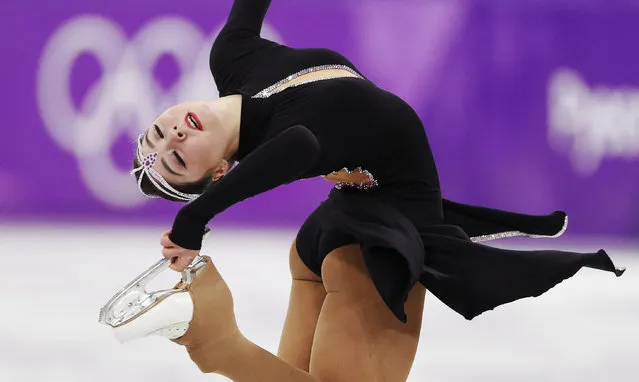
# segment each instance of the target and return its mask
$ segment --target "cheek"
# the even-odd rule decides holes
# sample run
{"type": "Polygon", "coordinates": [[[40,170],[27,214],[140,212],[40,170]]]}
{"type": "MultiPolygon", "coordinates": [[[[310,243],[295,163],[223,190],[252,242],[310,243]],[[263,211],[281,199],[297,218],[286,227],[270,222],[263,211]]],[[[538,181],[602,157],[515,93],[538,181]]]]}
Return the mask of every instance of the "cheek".
{"type": "Polygon", "coordinates": [[[190,145],[189,150],[190,167],[194,170],[198,172],[205,172],[214,166],[215,159],[214,155],[214,151],[207,145],[203,144],[200,142],[194,142],[194,144],[190,145]]]}
{"type": "Polygon", "coordinates": [[[212,134],[208,134],[204,133],[206,134],[201,134],[195,142],[196,149],[199,155],[200,155],[204,158],[210,159],[218,161],[223,157],[224,148],[219,139],[212,134]]]}

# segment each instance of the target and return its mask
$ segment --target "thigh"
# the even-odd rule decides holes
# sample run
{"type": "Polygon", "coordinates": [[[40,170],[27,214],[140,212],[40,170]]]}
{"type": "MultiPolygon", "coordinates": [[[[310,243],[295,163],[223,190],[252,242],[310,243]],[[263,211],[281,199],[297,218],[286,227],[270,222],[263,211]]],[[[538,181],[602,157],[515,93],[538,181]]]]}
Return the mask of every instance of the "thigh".
{"type": "Polygon", "coordinates": [[[292,281],[288,310],[279,344],[278,356],[287,362],[300,369],[308,371],[309,367],[312,344],[319,315],[326,293],[321,278],[309,269],[301,260],[295,243],[293,243],[289,256],[289,263],[292,281]]]}
{"type": "Polygon", "coordinates": [[[324,286],[327,292],[319,317],[315,334],[310,363],[310,373],[322,381],[345,382],[405,381],[408,377],[416,352],[420,333],[425,295],[425,288],[418,283],[412,289],[405,304],[408,320],[406,324],[398,320],[381,299],[365,266],[360,246],[356,244],[341,247],[331,252],[324,260],[322,267],[322,274],[324,286]]]}

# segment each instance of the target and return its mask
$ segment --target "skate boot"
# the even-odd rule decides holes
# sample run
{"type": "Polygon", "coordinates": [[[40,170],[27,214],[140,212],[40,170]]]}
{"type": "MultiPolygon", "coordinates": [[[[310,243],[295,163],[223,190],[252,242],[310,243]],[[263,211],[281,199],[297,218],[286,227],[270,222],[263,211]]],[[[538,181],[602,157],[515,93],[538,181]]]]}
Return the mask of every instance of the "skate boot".
{"type": "Polygon", "coordinates": [[[187,292],[189,287],[210,259],[198,255],[187,269],[182,272],[181,280],[174,288],[150,292],[145,289],[149,282],[165,271],[170,270],[171,259],[162,259],[130,282],[118,292],[100,309],[99,322],[112,327],[116,339],[123,343],[138,338],[150,335],[159,335],[173,340],[182,336],[188,328],[193,315],[194,306],[191,295],[187,292]]]}

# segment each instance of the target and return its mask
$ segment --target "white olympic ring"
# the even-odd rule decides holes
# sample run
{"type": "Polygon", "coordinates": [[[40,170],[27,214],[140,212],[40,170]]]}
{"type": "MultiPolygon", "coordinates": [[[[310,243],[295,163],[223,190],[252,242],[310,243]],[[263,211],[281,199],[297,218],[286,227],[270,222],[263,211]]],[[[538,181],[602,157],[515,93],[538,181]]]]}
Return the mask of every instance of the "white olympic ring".
{"type": "MultiPolygon", "coordinates": [[[[109,153],[116,140],[124,135],[132,141],[167,107],[185,100],[218,98],[218,92],[207,63],[211,46],[223,25],[218,26],[213,34],[207,37],[189,20],[175,16],[158,18],[150,21],[130,40],[117,24],[101,16],[83,15],[66,22],[55,31],[45,46],[37,73],[36,90],[38,108],[48,134],[56,144],[77,158],[80,173],[88,189],[101,201],[113,207],[132,208],[145,203],[148,199],[141,196],[127,169],[119,169],[109,153]],[[82,54],[91,54],[101,66],[103,74],[100,80],[90,86],[78,107],[74,106],[71,90],[71,81],[76,71],[72,68],[82,54]],[[180,69],[180,77],[170,90],[164,90],[153,76],[153,69],[158,60],[165,55],[173,56],[180,69]]],[[[262,34],[266,39],[281,42],[281,36],[271,27],[265,24],[262,34]]]]}

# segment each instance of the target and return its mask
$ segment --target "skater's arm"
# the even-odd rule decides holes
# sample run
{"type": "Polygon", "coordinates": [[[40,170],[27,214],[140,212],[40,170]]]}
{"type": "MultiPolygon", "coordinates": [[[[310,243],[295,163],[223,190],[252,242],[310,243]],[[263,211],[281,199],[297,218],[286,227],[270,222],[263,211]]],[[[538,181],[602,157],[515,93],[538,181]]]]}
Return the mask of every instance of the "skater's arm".
{"type": "Polygon", "coordinates": [[[213,184],[197,199],[183,207],[179,212],[174,222],[170,237],[172,242],[185,249],[198,250],[201,246],[202,236],[206,225],[213,217],[234,204],[248,198],[299,179],[315,164],[320,150],[318,142],[314,134],[302,126],[294,126],[282,132],[256,149],[242,160],[231,172],[213,184]]]}
{"type": "Polygon", "coordinates": [[[244,84],[249,73],[259,67],[266,65],[270,61],[263,55],[268,53],[270,49],[280,47],[279,43],[262,38],[261,33],[264,20],[270,4],[270,0],[235,0],[227,20],[212,46],[209,59],[209,65],[221,96],[232,94],[244,84]]]}
{"type": "Polygon", "coordinates": [[[238,31],[245,31],[258,36],[260,35],[261,30],[264,19],[270,5],[271,0],[235,0],[229,16],[221,34],[238,31]]]}

